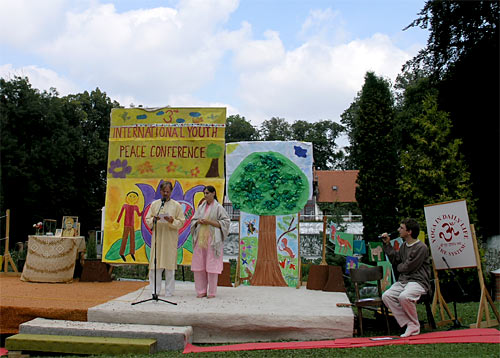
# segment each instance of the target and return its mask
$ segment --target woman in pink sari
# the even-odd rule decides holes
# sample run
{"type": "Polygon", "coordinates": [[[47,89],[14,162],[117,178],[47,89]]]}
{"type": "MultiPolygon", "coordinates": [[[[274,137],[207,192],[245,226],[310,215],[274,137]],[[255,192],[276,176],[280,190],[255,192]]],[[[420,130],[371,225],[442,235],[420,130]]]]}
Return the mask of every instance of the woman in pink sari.
{"type": "Polygon", "coordinates": [[[198,298],[206,297],[211,298],[216,297],[218,276],[222,272],[223,266],[223,242],[229,233],[230,219],[224,208],[217,202],[216,189],[212,186],[206,186],[204,189],[204,201],[199,205],[191,222],[191,232],[193,236],[194,247],[191,268],[194,274],[196,292],[198,298]]]}

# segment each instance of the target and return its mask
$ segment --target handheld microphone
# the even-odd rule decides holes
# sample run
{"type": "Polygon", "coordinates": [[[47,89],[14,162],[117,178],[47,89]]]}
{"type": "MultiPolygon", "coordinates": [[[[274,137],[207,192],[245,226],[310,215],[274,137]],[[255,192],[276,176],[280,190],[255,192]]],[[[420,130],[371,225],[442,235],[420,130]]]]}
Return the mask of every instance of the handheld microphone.
{"type": "MultiPolygon", "coordinates": [[[[398,237],[396,236],[400,233],[396,232],[390,232],[392,233],[388,233],[389,238],[392,239],[396,237],[398,237]]],[[[378,236],[378,239],[382,239],[383,238],[382,234],[378,236]]]]}
{"type": "Polygon", "coordinates": [[[166,201],[166,198],[162,198],[161,201],[161,205],[155,218],[154,219],[155,223],[157,220],[156,216],[157,218],[166,201]]]}

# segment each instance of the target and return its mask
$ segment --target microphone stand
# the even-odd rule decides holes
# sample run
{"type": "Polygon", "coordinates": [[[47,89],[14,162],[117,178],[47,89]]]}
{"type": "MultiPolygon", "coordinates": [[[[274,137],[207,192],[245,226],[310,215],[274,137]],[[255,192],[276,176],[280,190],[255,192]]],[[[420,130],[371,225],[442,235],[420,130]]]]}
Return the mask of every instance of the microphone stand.
{"type": "MultiPolygon", "coordinates": [[[[448,329],[449,330],[464,327],[460,322],[458,319],[456,301],[456,297],[453,301],[454,311],[454,315],[453,326],[448,329]]],[[[443,256],[442,259],[446,265],[454,280],[461,291],[462,293],[462,297],[467,295],[466,294],[457,279],[457,278],[453,271],[448,264],[445,258],[443,256]]]]}
{"type": "Polygon", "coordinates": [[[154,250],[154,291],[152,294],[152,298],[143,300],[136,302],[134,302],[130,305],[134,305],[146,302],[153,301],[157,302],[160,301],[174,305],[177,305],[177,303],[162,299],[159,298],[157,292],[156,294],[157,288],[157,281],[156,277],[157,277],[156,273],[157,267],[157,217],[159,217],[159,214],[165,203],[165,199],[162,199],[162,203],[160,207],[156,216],[154,217],[153,222],[154,241],[155,245],[154,250]]]}

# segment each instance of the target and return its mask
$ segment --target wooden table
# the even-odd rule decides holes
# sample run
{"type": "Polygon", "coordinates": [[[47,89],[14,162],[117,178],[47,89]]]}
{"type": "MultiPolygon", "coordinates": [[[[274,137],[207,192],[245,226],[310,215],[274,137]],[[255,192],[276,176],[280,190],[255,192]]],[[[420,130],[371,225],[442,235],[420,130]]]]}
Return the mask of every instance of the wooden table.
{"type": "Polygon", "coordinates": [[[28,237],[28,252],[22,274],[21,281],[40,282],[72,282],[75,266],[75,262],[81,252],[85,252],[85,240],[83,236],[73,237],[66,237],[44,236],[33,235],[28,237]]]}

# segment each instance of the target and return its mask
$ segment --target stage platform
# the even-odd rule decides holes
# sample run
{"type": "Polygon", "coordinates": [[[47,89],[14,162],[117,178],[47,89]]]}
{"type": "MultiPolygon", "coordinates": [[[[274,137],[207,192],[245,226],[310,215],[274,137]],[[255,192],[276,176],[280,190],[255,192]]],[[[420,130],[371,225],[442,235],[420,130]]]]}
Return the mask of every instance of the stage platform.
{"type": "Polygon", "coordinates": [[[336,303],[349,303],[347,295],[343,293],[281,287],[246,286],[232,287],[219,287],[217,297],[213,299],[196,298],[194,283],[177,281],[175,296],[167,298],[178,305],[154,301],[133,305],[131,303],[151,298],[151,294],[147,282],[128,281],[98,282],[75,282],[63,284],[52,284],[21,282],[18,277],[7,277],[0,275],[0,309],[2,316],[1,333],[6,334],[18,333],[18,325],[38,317],[50,319],[97,322],[171,326],[193,326],[193,343],[230,343],[287,340],[328,340],[353,337],[354,314],[350,307],[337,307],[336,303]]]}
{"type": "Polygon", "coordinates": [[[177,303],[177,305],[152,301],[135,305],[131,304],[152,297],[147,286],[119,298],[88,309],[88,321],[114,323],[146,324],[170,326],[193,326],[193,343],[215,343],[248,342],[283,340],[319,340],[352,337],[353,332],[354,316],[352,309],[348,307],[337,307],[336,303],[350,303],[345,293],[331,292],[283,287],[244,286],[232,287],[219,287],[216,299],[196,298],[194,283],[177,281],[174,297],[159,297],[177,303]]]}

